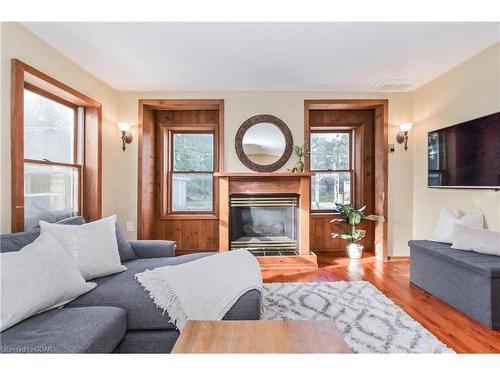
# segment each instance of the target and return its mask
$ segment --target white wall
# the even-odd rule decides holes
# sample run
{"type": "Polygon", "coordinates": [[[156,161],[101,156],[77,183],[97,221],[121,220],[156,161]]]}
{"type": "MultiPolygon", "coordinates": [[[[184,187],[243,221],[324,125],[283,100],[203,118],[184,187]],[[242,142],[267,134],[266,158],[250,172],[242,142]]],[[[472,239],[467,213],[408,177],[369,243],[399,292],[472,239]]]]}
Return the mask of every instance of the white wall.
{"type": "Polygon", "coordinates": [[[103,129],[102,162],[103,194],[103,215],[114,213],[116,207],[115,192],[118,187],[113,172],[117,167],[114,163],[118,160],[117,155],[121,152],[119,132],[115,124],[117,116],[116,111],[116,92],[110,87],[87,72],[19,24],[3,22],[1,26],[1,112],[0,116],[1,136],[1,148],[0,152],[1,164],[0,232],[5,233],[10,232],[11,200],[10,171],[10,99],[11,59],[16,58],[34,67],[90,97],[100,102],[103,106],[103,129]]]}
{"type": "MultiPolygon", "coordinates": [[[[118,97],[118,111],[121,121],[138,124],[138,99],[161,99],[165,98],[186,99],[194,98],[201,99],[225,99],[225,170],[233,172],[249,170],[238,160],[234,147],[234,137],[240,125],[251,116],[265,113],[274,115],[282,119],[291,130],[295,144],[302,144],[304,140],[304,99],[389,98],[389,105],[390,143],[394,143],[395,135],[399,129],[395,124],[412,120],[411,94],[376,95],[372,93],[306,92],[139,92],[119,92],[118,97]]],[[[396,145],[396,152],[389,155],[389,222],[389,255],[408,255],[406,242],[411,238],[412,226],[412,160],[410,152],[405,152],[401,145],[396,145]]],[[[115,208],[121,221],[130,220],[137,222],[137,142],[135,140],[117,162],[127,167],[116,170],[114,176],[120,183],[121,190],[115,192],[122,203],[115,208]]],[[[282,169],[292,168],[296,160],[293,156],[282,169]]],[[[131,130],[137,140],[137,126],[131,130]]]]}
{"type": "MultiPolygon", "coordinates": [[[[447,207],[457,213],[476,208],[482,209],[485,215],[488,228],[495,230],[500,230],[500,192],[479,190],[441,189],[433,189],[427,188],[427,132],[500,111],[500,42],[489,48],[419,89],[413,93],[413,118],[415,124],[410,136],[410,145],[414,154],[414,185],[413,237],[419,239],[429,238],[434,231],[441,207],[447,207]]],[[[500,139],[497,144],[500,148],[500,139]]]]}

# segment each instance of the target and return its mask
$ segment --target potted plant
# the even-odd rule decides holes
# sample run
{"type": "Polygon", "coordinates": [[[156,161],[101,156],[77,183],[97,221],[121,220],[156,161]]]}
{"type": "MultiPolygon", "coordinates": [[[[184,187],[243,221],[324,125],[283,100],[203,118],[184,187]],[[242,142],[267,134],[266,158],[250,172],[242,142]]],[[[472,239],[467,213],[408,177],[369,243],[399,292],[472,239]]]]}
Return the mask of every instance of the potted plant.
{"type": "Polygon", "coordinates": [[[363,246],[358,243],[366,236],[366,230],[357,229],[357,225],[359,225],[362,220],[368,220],[381,222],[385,222],[385,218],[381,215],[365,215],[364,212],[366,205],[358,209],[354,208],[351,204],[337,204],[336,211],[340,213],[340,218],[337,218],[330,221],[333,223],[338,223],[340,230],[341,228],[342,233],[331,233],[332,238],[340,237],[340,238],[349,242],[346,245],[348,257],[352,259],[358,259],[362,257],[363,246]]]}
{"type": "Polygon", "coordinates": [[[299,157],[299,161],[295,164],[295,168],[297,172],[303,172],[304,170],[304,163],[302,159],[303,157],[308,155],[309,153],[308,144],[306,141],[302,146],[296,145],[293,146],[293,152],[295,155],[299,157]]]}

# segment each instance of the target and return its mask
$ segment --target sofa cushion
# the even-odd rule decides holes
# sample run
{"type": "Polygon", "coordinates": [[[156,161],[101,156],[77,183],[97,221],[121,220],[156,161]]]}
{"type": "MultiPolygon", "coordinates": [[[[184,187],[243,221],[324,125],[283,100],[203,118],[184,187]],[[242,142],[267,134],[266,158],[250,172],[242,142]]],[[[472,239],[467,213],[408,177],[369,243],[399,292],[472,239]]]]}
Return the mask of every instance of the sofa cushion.
{"type": "MultiPolygon", "coordinates": [[[[175,325],[169,322],[170,317],[159,308],[155,306],[148,293],[135,279],[135,274],[151,269],[164,266],[180,264],[214,254],[212,253],[197,253],[176,257],[135,259],[124,263],[128,270],[119,274],[92,280],[99,285],[95,289],[71,302],[67,307],[88,306],[113,306],[120,307],[127,311],[128,330],[163,329],[175,329],[175,325]]],[[[260,295],[255,291],[249,291],[239,299],[226,315],[236,319],[259,319],[254,312],[260,308],[260,295]]]]}
{"type": "Polygon", "coordinates": [[[166,330],[140,330],[128,331],[123,339],[115,350],[115,353],[135,353],[166,354],[171,352],[180,334],[177,330],[168,329],[166,330]]]}
{"type": "Polygon", "coordinates": [[[0,334],[0,349],[2,353],[112,353],[126,333],[126,313],[123,309],[112,307],[85,307],[83,308],[65,308],[48,311],[30,318],[8,329],[0,334]]]}
{"type": "Polygon", "coordinates": [[[415,240],[409,241],[409,245],[414,249],[426,252],[426,253],[461,266],[492,278],[500,277],[500,257],[496,256],[476,253],[468,251],[459,250],[450,248],[452,245],[424,240],[415,240]]]}
{"type": "Polygon", "coordinates": [[[13,252],[21,250],[24,247],[28,245],[38,238],[40,232],[19,232],[17,233],[0,235],[0,252],[4,253],[9,252],[13,252]]]}

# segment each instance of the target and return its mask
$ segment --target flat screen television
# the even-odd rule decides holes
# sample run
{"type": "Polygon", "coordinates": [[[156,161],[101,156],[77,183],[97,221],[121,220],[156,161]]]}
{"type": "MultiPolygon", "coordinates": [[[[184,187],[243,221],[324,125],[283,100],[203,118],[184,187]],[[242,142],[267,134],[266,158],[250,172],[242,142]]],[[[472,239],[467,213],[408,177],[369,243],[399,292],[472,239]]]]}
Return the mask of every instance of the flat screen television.
{"type": "Polygon", "coordinates": [[[436,188],[473,188],[500,189],[500,112],[493,114],[428,133],[428,186],[436,188]]]}

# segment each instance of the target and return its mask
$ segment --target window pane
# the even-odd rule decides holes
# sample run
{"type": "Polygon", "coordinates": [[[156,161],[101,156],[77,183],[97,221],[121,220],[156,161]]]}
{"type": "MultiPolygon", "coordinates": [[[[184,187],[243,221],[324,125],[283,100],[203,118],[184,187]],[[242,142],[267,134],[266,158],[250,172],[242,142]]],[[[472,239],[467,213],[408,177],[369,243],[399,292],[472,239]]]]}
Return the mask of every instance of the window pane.
{"type": "Polygon", "coordinates": [[[173,138],[174,160],[173,171],[213,171],[213,134],[174,134],[173,138]]]}
{"type": "Polygon", "coordinates": [[[24,159],[47,160],[68,163],[74,163],[74,150],[75,112],[73,109],[27,90],[24,90],[24,159]]]}
{"type": "Polygon", "coordinates": [[[194,173],[174,173],[172,180],[172,211],[212,211],[213,191],[213,178],[211,174],[205,173],[196,174],[194,173]]]}
{"type": "Polygon", "coordinates": [[[349,133],[311,133],[311,148],[310,153],[312,170],[336,170],[349,169],[349,160],[350,156],[349,149],[350,138],[349,133]]]}
{"type": "Polygon", "coordinates": [[[70,167],[53,166],[25,163],[24,176],[24,200],[25,230],[32,229],[37,226],[39,220],[44,220],[53,222],[66,217],[73,216],[78,212],[78,169],[70,167]]]}
{"type": "Polygon", "coordinates": [[[335,203],[345,204],[350,203],[350,188],[351,184],[349,172],[337,172],[333,173],[318,173],[312,177],[311,196],[311,206],[313,210],[331,210],[335,208],[335,203]]]}

